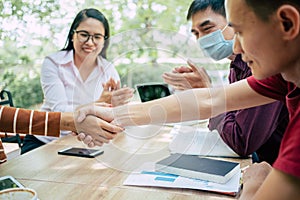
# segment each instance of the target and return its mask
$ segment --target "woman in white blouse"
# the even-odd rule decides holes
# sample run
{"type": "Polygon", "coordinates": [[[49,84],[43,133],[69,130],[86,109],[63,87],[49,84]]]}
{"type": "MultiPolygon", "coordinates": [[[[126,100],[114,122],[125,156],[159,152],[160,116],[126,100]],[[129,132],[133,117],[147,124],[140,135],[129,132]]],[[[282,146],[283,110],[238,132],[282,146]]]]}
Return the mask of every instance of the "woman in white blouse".
{"type": "MultiPolygon", "coordinates": [[[[110,34],[108,21],[102,13],[95,9],[91,8],[80,11],[75,18],[71,26],[66,43],[65,48],[58,52],[48,56],[44,60],[41,72],[41,82],[44,95],[44,102],[40,110],[48,111],[71,112],[75,110],[77,106],[93,102],[105,102],[115,106],[122,105],[128,102],[133,95],[133,89],[126,87],[120,88],[120,78],[114,66],[106,60],[106,51],[109,44],[109,40],[110,34]]],[[[41,136],[36,137],[29,135],[25,137],[21,153],[24,153],[38,147],[55,139],[41,136]]],[[[61,136],[68,134],[70,132],[62,131],[61,136]]]]}

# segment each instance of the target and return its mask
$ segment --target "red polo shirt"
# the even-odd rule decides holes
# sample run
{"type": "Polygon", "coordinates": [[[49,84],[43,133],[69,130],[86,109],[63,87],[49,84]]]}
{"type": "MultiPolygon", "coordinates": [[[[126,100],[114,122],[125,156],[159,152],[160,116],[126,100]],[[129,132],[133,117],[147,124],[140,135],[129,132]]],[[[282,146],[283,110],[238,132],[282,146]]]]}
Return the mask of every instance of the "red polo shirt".
{"type": "Polygon", "coordinates": [[[294,84],[290,82],[286,82],[281,75],[277,75],[263,80],[257,80],[253,77],[249,77],[247,80],[251,88],[257,92],[265,96],[275,99],[283,101],[286,103],[289,113],[290,120],[281,144],[280,149],[279,155],[273,166],[275,168],[286,173],[296,177],[300,178],[300,89],[294,84]]]}

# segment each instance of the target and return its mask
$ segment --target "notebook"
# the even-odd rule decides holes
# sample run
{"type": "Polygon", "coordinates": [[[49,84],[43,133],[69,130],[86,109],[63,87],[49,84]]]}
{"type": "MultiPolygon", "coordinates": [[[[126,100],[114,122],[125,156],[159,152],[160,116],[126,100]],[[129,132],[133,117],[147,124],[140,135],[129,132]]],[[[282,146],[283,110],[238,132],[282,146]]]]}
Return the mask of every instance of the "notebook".
{"type": "Polygon", "coordinates": [[[237,173],[239,172],[240,168],[240,164],[238,163],[226,161],[207,158],[191,155],[175,154],[171,154],[170,156],[160,161],[155,164],[155,170],[161,172],[169,173],[179,175],[184,177],[200,179],[218,183],[225,183],[237,173]]]}

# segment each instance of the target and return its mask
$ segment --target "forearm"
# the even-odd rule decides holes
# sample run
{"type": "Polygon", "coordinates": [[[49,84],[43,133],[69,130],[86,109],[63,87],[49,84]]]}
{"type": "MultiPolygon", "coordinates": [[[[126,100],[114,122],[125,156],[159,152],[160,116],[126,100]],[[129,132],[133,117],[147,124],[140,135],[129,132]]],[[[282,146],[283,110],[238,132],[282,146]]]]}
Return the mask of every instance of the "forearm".
{"type": "Polygon", "coordinates": [[[139,104],[132,104],[114,108],[114,117],[118,124],[123,126],[138,125],[175,122],[209,118],[228,111],[255,106],[268,103],[274,101],[274,100],[265,97],[254,92],[249,86],[245,79],[244,81],[237,82],[226,87],[193,89],[177,93],[164,98],[139,104]]]}
{"type": "Polygon", "coordinates": [[[210,94],[207,88],[200,91],[195,89],[182,92],[160,99],[138,104],[131,104],[114,108],[114,117],[117,123],[123,126],[139,125],[150,124],[157,124],[191,120],[200,119],[205,119],[211,115],[211,104],[205,102],[210,102],[210,94]],[[202,100],[200,105],[196,95],[202,96],[202,100]]]}
{"type": "Polygon", "coordinates": [[[61,113],[60,128],[62,130],[69,130],[75,132],[76,132],[76,129],[74,121],[74,114],[69,112],[67,113],[61,113]]]}

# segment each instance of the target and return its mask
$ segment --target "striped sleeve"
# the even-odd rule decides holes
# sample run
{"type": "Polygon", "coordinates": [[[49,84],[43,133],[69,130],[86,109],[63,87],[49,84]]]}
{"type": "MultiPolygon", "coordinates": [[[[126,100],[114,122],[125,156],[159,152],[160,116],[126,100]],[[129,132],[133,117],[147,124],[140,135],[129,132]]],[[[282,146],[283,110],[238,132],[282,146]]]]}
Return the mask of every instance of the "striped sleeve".
{"type": "Polygon", "coordinates": [[[46,112],[36,111],[18,108],[10,107],[0,106],[0,131],[4,132],[15,133],[21,133],[37,135],[50,136],[59,137],[60,133],[60,124],[61,112],[46,112]]]}

